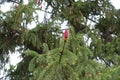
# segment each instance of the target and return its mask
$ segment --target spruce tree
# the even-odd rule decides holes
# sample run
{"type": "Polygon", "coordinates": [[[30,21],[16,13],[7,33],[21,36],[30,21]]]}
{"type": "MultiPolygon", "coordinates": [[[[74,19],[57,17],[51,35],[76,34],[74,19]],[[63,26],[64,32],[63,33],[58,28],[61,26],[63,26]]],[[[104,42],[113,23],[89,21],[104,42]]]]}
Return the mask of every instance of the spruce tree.
{"type": "Polygon", "coordinates": [[[120,30],[119,25],[120,27],[120,10],[115,9],[113,5],[111,4],[109,0],[28,0],[28,4],[24,4],[24,0],[1,0],[0,3],[2,5],[6,3],[12,3],[10,10],[6,12],[0,11],[0,67],[1,71],[5,71],[7,74],[0,79],[4,79],[3,80],[7,79],[12,80],[119,80],[120,78],[120,69],[119,65],[120,61],[120,44],[119,40],[120,35],[119,34],[120,30]],[[17,50],[21,56],[22,60],[15,66],[11,65],[8,70],[4,65],[9,63],[9,54],[14,54],[17,50]],[[39,12],[44,12],[44,18],[42,22],[38,21],[40,16],[39,12]],[[67,28],[62,30],[62,24],[67,20],[67,28]],[[35,23],[35,27],[30,30],[30,24],[35,23]]]}

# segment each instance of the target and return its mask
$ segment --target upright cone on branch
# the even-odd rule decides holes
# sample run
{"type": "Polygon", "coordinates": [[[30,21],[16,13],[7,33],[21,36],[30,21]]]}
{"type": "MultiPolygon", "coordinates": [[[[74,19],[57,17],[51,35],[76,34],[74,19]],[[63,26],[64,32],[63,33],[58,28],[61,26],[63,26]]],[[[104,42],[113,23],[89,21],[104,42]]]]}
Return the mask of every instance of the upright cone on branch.
{"type": "Polygon", "coordinates": [[[76,19],[77,23],[79,20],[79,18],[77,16],[76,19]]]}
{"type": "Polygon", "coordinates": [[[67,29],[64,31],[64,40],[67,41],[68,39],[69,33],[67,29]]]}
{"type": "Polygon", "coordinates": [[[16,9],[18,9],[18,5],[16,3],[14,7],[16,9]]]}
{"type": "Polygon", "coordinates": [[[38,0],[35,0],[36,3],[38,3],[38,0]]]}

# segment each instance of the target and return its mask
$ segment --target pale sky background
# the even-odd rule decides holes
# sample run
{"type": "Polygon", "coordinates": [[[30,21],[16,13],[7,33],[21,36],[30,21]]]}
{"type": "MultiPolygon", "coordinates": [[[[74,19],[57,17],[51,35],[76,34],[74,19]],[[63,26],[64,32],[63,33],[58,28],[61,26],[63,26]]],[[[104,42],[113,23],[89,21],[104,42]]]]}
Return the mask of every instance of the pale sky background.
{"type": "MultiPolygon", "coordinates": [[[[16,65],[16,63],[18,63],[21,59],[20,56],[18,52],[15,53],[9,56],[12,56],[10,57],[10,64],[12,64],[12,65],[16,65]]],[[[114,5],[116,9],[120,9],[120,0],[110,0],[112,4],[114,5]]],[[[0,6],[0,9],[3,10],[5,12],[9,10],[10,10],[10,6],[9,6],[10,4],[6,3],[5,4],[0,6]]],[[[39,17],[41,21],[41,17],[43,19],[44,15],[43,15],[44,13],[43,12],[38,12],[40,14],[39,17]]],[[[31,28],[35,27],[34,23],[30,24],[31,25],[31,28]]],[[[65,27],[64,23],[62,26],[64,26],[65,27]]],[[[0,77],[1,77],[1,74],[0,74],[0,77]]],[[[27,2],[24,2],[27,3],[27,2]]],[[[26,0],[27,1],[27,0],[26,0]]],[[[44,4],[43,4],[44,5],[44,4]]]]}
{"type": "Polygon", "coordinates": [[[110,0],[115,7],[116,9],[120,9],[120,0],[110,0]]]}

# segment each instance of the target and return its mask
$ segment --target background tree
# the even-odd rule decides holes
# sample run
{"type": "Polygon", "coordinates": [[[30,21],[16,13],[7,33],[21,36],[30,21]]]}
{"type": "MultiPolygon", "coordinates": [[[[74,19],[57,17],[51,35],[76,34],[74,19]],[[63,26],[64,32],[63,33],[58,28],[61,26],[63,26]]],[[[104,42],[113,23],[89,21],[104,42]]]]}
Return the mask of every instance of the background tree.
{"type": "Polygon", "coordinates": [[[0,4],[4,4],[4,2],[11,3],[15,4],[9,11],[5,12],[0,11],[0,17],[1,15],[0,22],[0,61],[1,65],[0,66],[1,69],[7,71],[7,75],[1,79],[9,78],[11,80],[120,80],[119,73],[120,75],[119,68],[120,59],[119,55],[120,51],[119,37],[120,15],[119,17],[120,11],[116,9],[112,5],[109,0],[52,0],[28,0],[28,4],[24,4],[24,0],[1,0],[0,4]],[[9,62],[9,54],[15,52],[17,49],[21,55],[22,60],[16,66],[10,65],[10,69],[6,70],[7,69],[3,67],[9,62]],[[67,39],[62,35],[65,29],[61,29],[61,24],[65,21],[69,22],[67,24],[69,32],[67,39]],[[45,12],[43,21],[41,23],[39,20],[39,16],[38,11],[41,11],[45,12]],[[29,25],[34,21],[36,25],[34,29],[29,29],[29,25]],[[44,5],[44,8],[41,6],[44,5]]]}

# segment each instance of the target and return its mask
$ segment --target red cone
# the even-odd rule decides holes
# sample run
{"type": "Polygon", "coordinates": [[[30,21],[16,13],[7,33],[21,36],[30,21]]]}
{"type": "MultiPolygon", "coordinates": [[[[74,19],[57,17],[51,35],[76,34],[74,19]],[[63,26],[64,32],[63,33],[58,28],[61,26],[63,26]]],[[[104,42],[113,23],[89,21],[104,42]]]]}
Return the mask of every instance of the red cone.
{"type": "Polygon", "coordinates": [[[38,0],[35,0],[36,3],[38,3],[38,0]]]}
{"type": "Polygon", "coordinates": [[[69,36],[68,31],[69,30],[65,30],[64,33],[64,40],[66,41],[68,38],[68,34],[69,36]]]}

